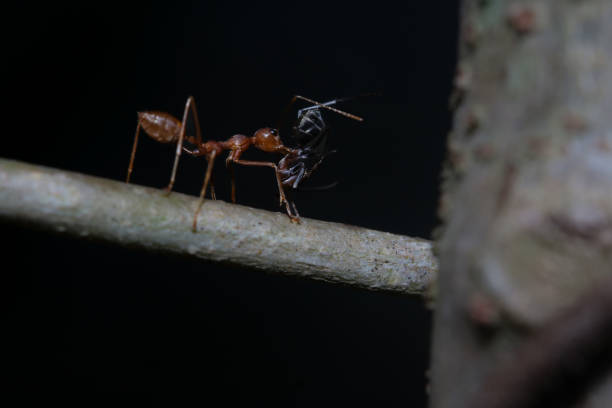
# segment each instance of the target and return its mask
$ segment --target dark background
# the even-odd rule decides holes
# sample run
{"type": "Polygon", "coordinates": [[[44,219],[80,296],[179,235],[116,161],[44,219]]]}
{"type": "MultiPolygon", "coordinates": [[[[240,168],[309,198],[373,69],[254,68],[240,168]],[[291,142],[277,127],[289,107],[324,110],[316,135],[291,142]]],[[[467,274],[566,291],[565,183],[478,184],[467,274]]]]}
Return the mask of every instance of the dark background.
{"type": "MultiPolygon", "coordinates": [[[[327,114],[333,130],[329,146],[338,150],[313,177],[312,186],[340,181],[332,190],[300,193],[296,201],[302,216],[426,238],[435,226],[439,175],[450,118],[448,104],[454,68],[457,21],[457,1],[367,3],[297,2],[278,6],[225,1],[181,3],[46,5],[21,4],[4,11],[3,58],[9,72],[4,81],[5,113],[1,156],[118,180],[125,178],[138,110],[164,110],[180,117],[187,95],[195,96],[205,137],[219,141],[237,133],[251,134],[257,128],[276,124],[291,96],[297,93],[322,101],[338,97],[380,91],[381,96],[355,99],[338,107],[366,118],[362,124],[327,114]]],[[[3,222],[3,286],[6,290],[3,324],[2,386],[25,402],[60,402],[69,406],[129,402],[143,405],[204,404],[223,398],[222,406],[425,406],[431,316],[420,298],[390,295],[271,275],[54,235],[3,222]]],[[[167,185],[173,158],[173,148],[142,137],[132,182],[157,188],[167,185]]],[[[270,169],[237,168],[239,204],[277,211],[277,190],[270,169]]],[[[203,178],[205,160],[182,156],[175,190],[197,195],[203,178]]],[[[213,173],[219,198],[228,201],[228,177],[221,160],[213,173]]],[[[277,158],[251,151],[244,158],[264,160],[277,158]]]]}

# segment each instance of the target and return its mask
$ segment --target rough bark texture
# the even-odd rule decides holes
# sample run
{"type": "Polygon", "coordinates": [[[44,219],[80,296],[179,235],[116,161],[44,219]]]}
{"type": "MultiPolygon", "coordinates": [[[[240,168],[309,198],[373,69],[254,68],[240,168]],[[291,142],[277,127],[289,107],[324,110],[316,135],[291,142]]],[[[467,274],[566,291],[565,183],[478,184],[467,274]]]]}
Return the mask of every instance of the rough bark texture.
{"type": "Polygon", "coordinates": [[[298,225],[291,222],[286,215],[212,200],[205,201],[198,222],[198,233],[192,233],[191,222],[198,199],[175,192],[166,197],[161,190],[132,185],[8,160],[0,158],[0,218],[22,222],[27,222],[62,233],[105,240],[121,244],[171,252],[204,259],[235,264],[265,271],[300,276],[370,289],[413,294],[424,294],[435,277],[437,264],[428,241],[341,224],[305,219],[298,225]]]}
{"type": "MultiPolygon", "coordinates": [[[[472,407],[476,396],[494,392],[485,380],[500,366],[513,363],[523,345],[566,310],[612,271],[612,64],[612,3],[608,0],[541,0],[537,1],[465,0],[462,7],[460,57],[454,102],[458,103],[453,131],[449,139],[449,156],[440,211],[445,223],[439,242],[440,273],[434,330],[431,407],[472,407]]],[[[581,401],[588,407],[611,407],[610,376],[581,401]]]]}

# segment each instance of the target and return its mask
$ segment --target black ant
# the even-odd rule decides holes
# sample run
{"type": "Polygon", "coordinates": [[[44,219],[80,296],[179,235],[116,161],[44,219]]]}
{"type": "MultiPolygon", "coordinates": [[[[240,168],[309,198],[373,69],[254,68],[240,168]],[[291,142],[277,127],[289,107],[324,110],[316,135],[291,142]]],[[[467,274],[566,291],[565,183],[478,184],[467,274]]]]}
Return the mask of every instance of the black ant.
{"type": "MultiPolygon", "coordinates": [[[[292,152],[287,154],[279,161],[278,166],[283,188],[298,189],[300,183],[311,175],[328,155],[335,152],[327,150],[326,144],[328,133],[328,129],[321,112],[321,108],[329,109],[329,106],[343,101],[349,98],[336,99],[322,103],[299,96],[292,98],[290,105],[294,103],[297,98],[302,99],[313,105],[298,110],[296,121],[290,132],[290,139],[295,147],[292,152]]],[[[287,208],[288,215],[294,220],[299,221],[299,214],[293,201],[288,200],[291,208],[287,208]]],[[[362,122],[361,118],[333,108],[332,111],[362,122]]]]}
{"type": "MultiPolygon", "coordinates": [[[[313,105],[299,110],[296,122],[292,130],[292,138],[296,144],[296,148],[286,147],[281,140],[277,129],[267,127],[257,130],[252,137],[237,134],[224,141],[211,141],[203,142],[194,98],[190,96],[187,100],[181,122],[169,113],[157,111],[138,112],[138,122],[128,169],[126,182],[129,183],[136,151],[140,129],[157,141],[163,143],[176,143],[177,147],[169,184],[165,189],[168,195],[173,187],[179,159],[182,151],[193,156],[204,156],[207,161],[207,167],[198,205],[193,220],[193,231],[196,232],[197,221],[211,177],[214,160],[223,150],[230,150],[226,160],[226,166],[231,172],[231,194],[232,202],[236,202],[235,178],[232,168],[232,163],[248,166],[266,166],[274,169],[279,191],[281,207],[285,203],[286,211],[291,220],[299,223],[300,218],[294,203],[289,202],[285,193],[285,188],[297,188],[301,181],[309,177],[328,153],[326,147],[327,127],[322,118],[320,108],[327,109],[352,119],[360,121],[364,119],[329,106],[342,101],[342,98],[323,103],[318,102],[296,94],[289,105],[292,105],[298,98],[313,105]],[[252,146],[265,152],[280,153],[285,156],[278,163],[244,160],[240,159],[241,155],[252,146]],[[189,111],[194,119],[196,137],[185,134],[189,111]],[[190,150],[184,146],[184,141],[196,146],[190,150]]],[[[211,197],[215,199],[214,187],[211,182],[211,197]]]]}

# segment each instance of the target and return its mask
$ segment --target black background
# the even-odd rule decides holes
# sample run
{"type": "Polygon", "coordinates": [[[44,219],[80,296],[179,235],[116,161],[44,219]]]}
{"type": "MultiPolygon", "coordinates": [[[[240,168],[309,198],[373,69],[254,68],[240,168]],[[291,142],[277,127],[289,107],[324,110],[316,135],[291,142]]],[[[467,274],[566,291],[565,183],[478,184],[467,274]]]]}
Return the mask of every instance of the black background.
{"type": "MultiPolygon", "coordinates": [[[[457,1],[366,3],[299,2],[271,5],[227,1],[153,4],[93,2],[76,6],[23,4],[5,10],[3,59],[9,70],[4,87],[5,102],[2,156],[118,180],[125,177],[138,110],[164,110],[180,117],[187,95],[195,96],[205,139],[222,140],[236,133],[250,134],[257,128],[276,124],[291,96],[296,93],[320,100],[380,91],[381,96],[355,99],[338,107],[366,118],[363,123],[326,115],[333,129],[329,146],[338,150],[312,179],[312,186],[340,181],[332,190],[300,193],[296,202],[302,216],[426,238],[435,226],[439,175],[450,118],[448,104],[456,55],[457,1]]],[[[141,252],[32,230],[6,222],[0,224],[4,238],[2,275],[6,292],[3,325],[2,384],[22,400],[83,406],[127,402],[147,406],[224,401],[218,406],[425,406],[431,315],[420,298],[381,294],[192,261],[156,253],[141,252]]],[[[173,158],[173,148],[142,137],[132,182],[157,188],[167,185],[173,158]]],[[[278,211],[276,185],[269,169],[237,168],[239,204],[278,211]]],[[[203,178],[205,160],[182,156],[175,190],[197,195],[203,178]]],[[[213,172],[219,198],[228,201],[228,178],[221,159],[213,172]]],[[[276,158],[250,151],[245,157],[259,160],[276,158]]]]}

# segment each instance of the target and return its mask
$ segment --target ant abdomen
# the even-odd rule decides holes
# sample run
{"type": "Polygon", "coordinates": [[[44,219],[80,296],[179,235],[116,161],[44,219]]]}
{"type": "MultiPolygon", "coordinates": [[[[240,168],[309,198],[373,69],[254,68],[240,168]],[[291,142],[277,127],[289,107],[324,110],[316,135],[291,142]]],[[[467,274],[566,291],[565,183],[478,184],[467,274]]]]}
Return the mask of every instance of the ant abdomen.
{"type": "Polygon", "coordinates": [[[179,137],[181,129],[181,121],[180,121],[169,113],[156,111],[146,111],[138,113],[139,122],[145,133],[155,140],[161,143],[169,143],[176,142],[179,137]]]}

